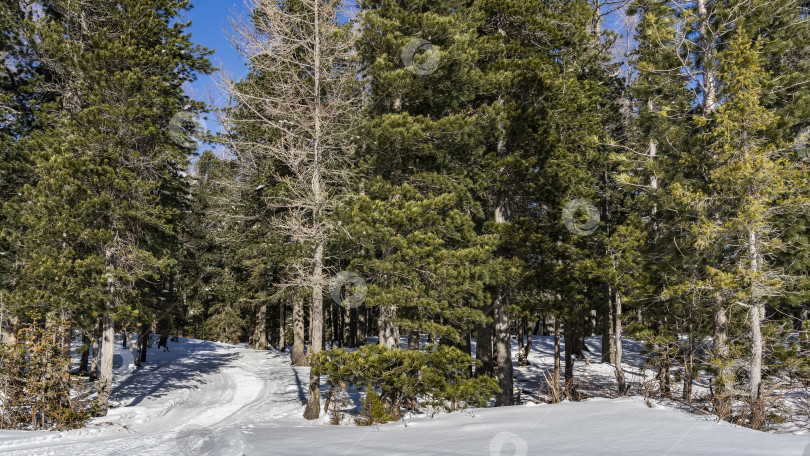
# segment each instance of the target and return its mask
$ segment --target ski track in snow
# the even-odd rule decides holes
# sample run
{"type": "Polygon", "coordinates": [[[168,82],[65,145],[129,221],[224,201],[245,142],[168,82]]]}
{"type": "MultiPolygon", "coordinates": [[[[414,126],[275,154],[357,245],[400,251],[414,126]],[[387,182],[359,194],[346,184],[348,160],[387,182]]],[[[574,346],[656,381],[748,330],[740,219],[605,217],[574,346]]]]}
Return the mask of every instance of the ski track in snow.
{"type": "MultiPolygon", "coordinates": [[[[121,405],[110,410],[107,417],[94,419],[85,429],[63,432],[0,431],[0,455],[183,455],[202,456],[315,454],[376,455],[418,454],[423,455],[538,455],[542,454],[623,455],[810,455],[810,435],[765,434],[658,406],[650,408],[638,397],[614,400],[594,399],[585,402],[472,410],[430,417],[422,415],[376,427],[330,426],[325,413],[319,420],[307,421],[302,418],[309,369],[289,366],[289,355],[181,338],[178,343],[170,343],[170,353],[150,348],[148,364],[136,370],[129,363],[132,354],[118,345],[116,349],[117,366],[113,398],[121,405]]],[[[534,379],[548,348],[546,339],[538,337],[530,359],[535,366],[515,369],[519,379],[534,379]]],[[[593,371],[608,371],[608,366],[592,362],[593,371]]]]}

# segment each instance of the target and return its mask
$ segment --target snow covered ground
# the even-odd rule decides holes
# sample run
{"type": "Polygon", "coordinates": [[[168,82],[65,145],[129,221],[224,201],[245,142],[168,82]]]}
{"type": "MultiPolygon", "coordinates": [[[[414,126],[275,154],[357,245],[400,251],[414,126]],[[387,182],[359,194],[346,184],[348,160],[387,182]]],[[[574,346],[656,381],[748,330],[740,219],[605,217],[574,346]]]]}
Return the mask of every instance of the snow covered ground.
{"type": "MultiPolygon", "coordinates": [[[[130,352],[116,348],[116,379],[113,397],[118,405],[106,417],[94,420],[86,429],[64,432],[36,432],[0,431],[0,454],[5,455],[292,455],[297,454],[374,455],[424,454],[441,455],[727,455],[810,456],[810,435],[770,434],[737,427],[658,405],[649,408],[641,398],[593,399],[584,402],[468,410],[459,413],[412,417],[377,427],[330,426],[327,417],[311,422],[302,419],[309,368],[291,368],[287,355],[183,338],[169,345],[170,353],[150,348],[148,364],[137,370],[132,367],[130,352]]],[[[551,363],[549,338],[537,338],[530,360],[535,366],[517,369],[518,386],[525,389],[536,389],[539,374],[551,363]]],[[[593,362],[598,358],[595,351],[590,365],[578,363],[578,373],[594,373],[584,378],[611,377],[610,366],[593,362]]],[[[629,352],[630,365],[641,361],[629,352]]],[[[590,349],[599,349],[591,340],[590,349]]]]}

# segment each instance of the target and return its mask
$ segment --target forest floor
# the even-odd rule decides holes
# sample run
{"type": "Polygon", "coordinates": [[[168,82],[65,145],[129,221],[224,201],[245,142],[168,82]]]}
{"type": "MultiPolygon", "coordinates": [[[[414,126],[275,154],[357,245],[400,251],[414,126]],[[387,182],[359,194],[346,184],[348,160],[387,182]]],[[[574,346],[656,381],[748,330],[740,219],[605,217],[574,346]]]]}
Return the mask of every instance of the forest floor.
{"type": "MultiPolygon", "coordinates": [[[[536,336],[529,360],[533,366],[516,367],[516,387],[522,391],[523,405],[503,408],[473,409],[454,413],[410,415],[400,421],[379,426],[329,425],[327,414],[312,422],[302,419],[309,368],[290,367],[288,354],[183,338],[169,345],[169,353],[156,348],[149,349],[149,363],[137,370],[131,364],[131,352],[116,346],[114,404],[107,417],[94,419],[85,429],[63,432],[0,431],[0,454],[7,455],[226,455],[291,455],[295,454],[374,455],[420,454],[425,455],[651,455],[810,455],[810,435],[773,434],[737,427],[710,417],[687,413],[666,403],[648,403],[640,396],[616,399],[595,397],[582,402],[542,403],[536,393],[553,361],[551,338],[536,336]]],[[[577,361],[576,370],[583,391],[610,396],[613,366],[599,362],[599,338],[590,338],[587,343],[592,352],[590,362],[577,361]]],[[[643,383],[643,360],[638,342],[626,341],[626,372],[635,389],[643,383]]]]}

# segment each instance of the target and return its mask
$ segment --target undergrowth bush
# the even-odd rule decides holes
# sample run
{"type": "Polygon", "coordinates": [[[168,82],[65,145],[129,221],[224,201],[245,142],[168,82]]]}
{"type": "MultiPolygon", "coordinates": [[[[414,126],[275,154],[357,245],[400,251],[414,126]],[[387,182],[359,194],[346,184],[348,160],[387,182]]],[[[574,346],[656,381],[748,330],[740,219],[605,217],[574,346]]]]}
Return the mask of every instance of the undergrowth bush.
{"type": "Polygon", "coordinates": [[[55,327],[47,326],[43,328],[33,324],[19,331],[18,343],[11,345],[0,345],[0,429],[65,430],[80,427],[92,416],[94,405],[88,398],[90,389],[87,382],[71,376],[69,371],[70,363],[70,355],[63,352],[61,344],[57,342],[61,336],[55,327]]]}
{"type": "Polygon", "coordinates": [[[313,354],[310,360],[313,370],[319,374],[328,376],[327,382],[333,391],[344,383],[366,388],[363,425],[400,419],[402,406],[415,411],[419,405],[429,407],[432,411],[441,410],[453,411],[472,406],[484,407],[498,388],[496,381],[488,377],[471,378],[470,367],[474,361],[470,356],[453,347],[428,345],[423,351],[396,349],[389,349],[379,345],[366,345],[351,353],[339,348],[313,354]],[[378,400],[382,405],[382,414],[378,400]]]}

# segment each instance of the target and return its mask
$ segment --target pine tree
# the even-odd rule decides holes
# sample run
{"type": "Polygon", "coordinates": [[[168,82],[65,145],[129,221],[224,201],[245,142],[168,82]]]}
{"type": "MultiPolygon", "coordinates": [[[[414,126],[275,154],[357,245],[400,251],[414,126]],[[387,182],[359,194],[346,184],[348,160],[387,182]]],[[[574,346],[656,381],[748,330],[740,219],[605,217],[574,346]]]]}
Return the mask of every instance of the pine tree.
{"type": "Polygon", "coordinates": [[[17,246],[14,241],[14,228],[21,188],[32,179],[31,157],[22,144],[35,127],[33,109],[40,98],[32,90],[31,81],[38,74],[42,75],[42,67],[37,65],[29,47],[25,45],[27,11],[27,2],[4,2],[0,7],[0,57],[0,113],[2,117],[0,124],[0,297],[5,298],[0,313],[0,342],[13,344],[16,339],[16,329],[20,316],[8,298],[15,281],[14,265],[17,246]]]}
{"type": "Polygon", "coordinates": [[[108,2],[70,2],[57,0],[43,4],[43,12],[32,25],[34,50],[38,59],[44,62],[51,76],[38,80],[36,90],[52,97],[37,113],[42,128],[25,143],[33,152],[36,181],[23,187],[20,208],[20,270],[14,298],[18,306],[34,317],[53,310],[102,318],[104,339],[101,349],[101,375],[97,384],[100,415],[105,415],[111,387],[114,328],[114,317],[131,317],[146,282],[167,273],[173,261],[161,247],[159,236],[173,233],[176,208],[164,205],[164,196],[187,165],[189,149],[173,141],[167,128],[174,114],[185,109],[199,109],[201,105],[190,101],[182,92],[181,84],[194,78],[194,73],[210,71],[205,49],[195,46],[184,31],[186,24],[174,22],[189,2],[171,0],[108,2]]]}
{"type": "Polygon", "coordinates": [[[244,293],[244,287],[239,286],[242,271],[234,257],[240,246],[240,232],[243,228],[240,215],[235,206],[237,196],[233,190],[233,183],[237,176],[236,161],[218,158],[212,151],[204,151],[195,164],[194,180],[191,186],[189,213],[184,222],[183,235],[185,250],[180,268],[183,272],[183,281],[180,285],[184,300],[185,329],[191,337],[234,343],[242,342],[245,331],[245,317],[237,306],[244,293]]]}
{"type": "Polygon", "coordinates": [[[369,283],[368,305],[379,306],[378,330],[380,343],[391,348],[399,347],[401,329],[414,334],[429,332],[450,341],[460,341],[473,322],[481,322],[482,286],[486,279],[489,252],[488,241],[472,231],[473,221],[483,215],[480,203],[474,200],[474,189],[481,184],[482,135],[473,117],[473,104],[479,77],[475,44],[477,17],[471,5],[450,0],[439,2],[410,1],[403,4],[374,1],[360,2],[361,16],[364,26],[358,49],[369,89],[364,133],[360,139],[359,174],[367,176],[358,189],[360,195],[344,219],[356,249],[357,258],[353,264],[369,283]],[[412,269],[402,276],[402,268],[423,263],[424,268],[412,269]],[[397,216],[391,217],[385,213],[390,210],[397,216]],[[392,292],[396,299],[385,299],[392,292]],[[386,240],[378,236],[387,232],[386,240]],[[459,295],[454,291],[469,290],[459,295]]]}
{"type": "Polygon", "coordinates": [[[803,195],[797,194],[801,186],[801,176],[785,157],[780,157],[777,152],[785,147],[769,138],[766,132],[775,125],[776,116],[761,105],[759,101],[767,75],[763,69],[757,36],[750,35],[744,22],[737,26],[735,37],[721,55],[722,66],[719,75],[723,101],[714,118],[712,128],[707,134],[713,152],[708,194],[683,195],[693,201],[708,201],[721,214],[719,223],[704,218],[695,227],[698,248],[714,246],[722,241],[728,250],[725,254],[737,263],[713,272],[727,289],[734,290],[734,304],[748,308],[751,335],[750,392],[752,399],[759,399],[761,394],[763,346],[762,323],[765,318],[764,298],[775,295],[786,276],[767,261],[772,251],[784,248],[774,224],[776,214],[794,210],[804,204],[803,195]]]}
{"type": "Polygon", "coordinates": [[[527,148],[531,158],[526,188],[527,194],[526,218],[522,223],[522,235],[528,245],[526,260],[530,273],[528,278],[545,298],[544,311],[555,316],[555,322],[562,320],[565,334],[565,369],[566,391],[573,391],[573,355],[581,352],[586,322],[592,308],[601,308],[605,295],[604,281],[600,279],[599,263],[594,260],[605,252],[605,232],[600,208],[609,202],[605,179],[607,151],[599,145],[608,144],[604,115],[611,110],[608,88],[612,83],[607,65],[606,44],[592,29],[594,11],[587,2],[573,2],[569,4],[548,4],[532,36],[545,36],[532,60],[542,70],[536,72],[537,82],[528,86],[523,98],[530,101],[528,109],[537,116],[527,148]],[[584,223],[591,229],[584,232],[567,227],[584,223]],[[586,210],[587,204],[592,204],[592,209],[586,210]],[[567,26],[557,27],[562,22],[567,26]]]}
{"type": "MultiPolygon", "coordinates": [[[[642,190],[640,201],[649,217],[647,259],[655,287],[643,318],[653,331],[643,330],[659,360],[661,392],[668,392],[669,367],[674,357],[682,355],[685,363],[684,398],[689,399],[693,355],[704,336],[713,334],[713,355],[697,360],[718,369],[718,391],[731,390],[733,379],[729,363],[747,349],[729,341],[744,335],[752,316],[738,305],[740,285],[735,269],[747,270],[733,254],[743,243],[707,242],[706,232],[719,233],[729,221],[741,215],[714,200],[725,193],[716,185],[717,171],[739,157],[728,152],[718,153],[718,143],[738,143],[730,148],[740,149],[740,129],[760,147],[756,154],[778,164],[789,140],[801,126],[797,120],[806,109],[804,87],[790,83],[803,65],[807,30],[801,25],[802,5],[788,2],[776,4],[754,1],[728,2],[697,1],[681,9],[681,3],[636,1],[632,10],[640,14],[635,62],[639,74],[632,88],[639,114],[633,121],[634,138],[620,182],[642,190]],[[744,22],[757,33],[747,38],[758,47],[761,60],[728,73],[734,59],[728,50],[744,22]],[[743,127],[720,130],[717,122],[736,123],[728,119],[738,109],[754,117],[743,127]],[[755,76],[746,83],[730,83],[730,74],[748,71],[750,77],[759,71],[754,66],[766,70],[766,75],[755,76]],[[758,107],[750,102],[740,105],[739,87],[760,93],[758,107]],[[764,129],[753,127],[753,119],[765,113],[771,118],[764,129]],[[689,333],[688,346],[678,343],[678,334],[689,333]]],[[[765,209],[770,227],[782,226],[789,234],[781,236],[783,242],[800,240],[802,225],[793,223],[800,215],[791,210],[765,209]]],[[[782,264],[791,264],[793,273],[802,272],[801,262],[775,248],[767,254],[768,267],[778,271],[782,264]]],[[[802,295],[767,299],[772,306],[781,307],[802,295]]],[[[782,177],[787,180],[796,180],[795,167],[782,177]]],[[[790,280],[779,285],[791,287],[797,282],[790,280]]]]}

